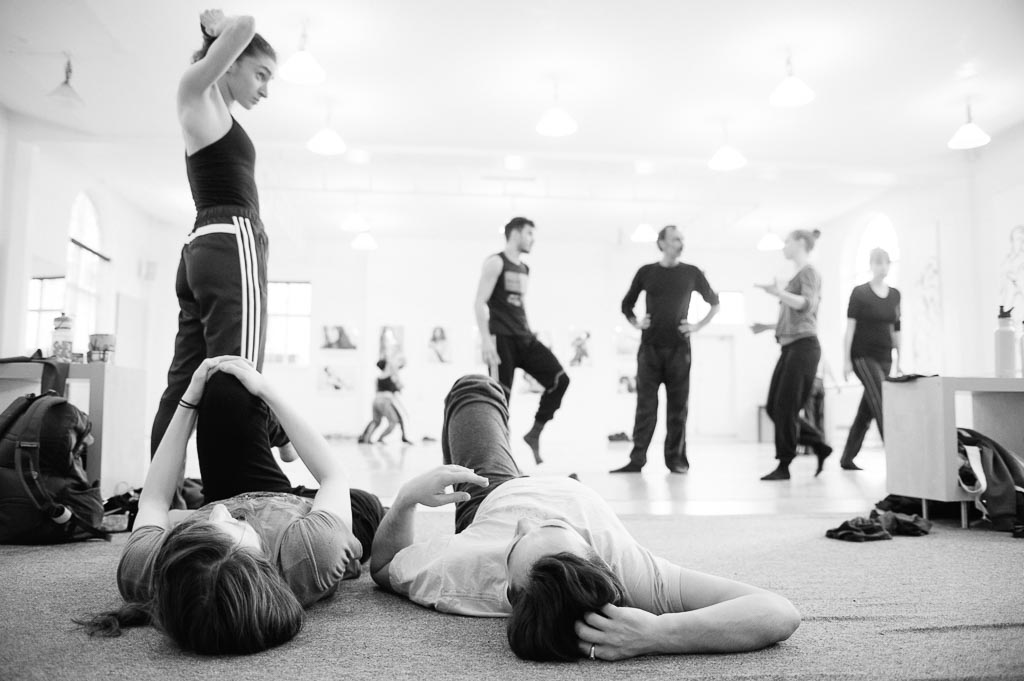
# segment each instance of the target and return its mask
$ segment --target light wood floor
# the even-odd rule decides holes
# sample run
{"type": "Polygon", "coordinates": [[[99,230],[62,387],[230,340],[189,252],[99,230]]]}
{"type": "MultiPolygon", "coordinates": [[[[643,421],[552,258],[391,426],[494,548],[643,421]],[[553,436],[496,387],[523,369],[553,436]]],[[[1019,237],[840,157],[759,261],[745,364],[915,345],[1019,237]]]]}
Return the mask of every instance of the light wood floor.
{"type": "MultiPolygon", "coordinates": [[[[843,471],[838,466],[839,450],[827,460],[822,475],[813,478],[816,459],[812,456],[798,456],[791,468],[791,481],[763,482],[758,479],[774,467],[773,445],[721,440],[689,440],[690,473],[683,475],[668,473],[661,460],[661,440],[653,442],[646,468],[639,474],[609,474],[609,470],[627,463],[630,443],[597,443],[592,437],[584,444],[553,437],[542,441],[545,464],[534,466],[528,447],[518,440],[513,450],[523,472],[529,475],[566,475],[575,472],[584,483],[599,491],[619,514],[694,515],[719,515],[821,513],[867,515],[875,503],[886,496],[884,452],[878,447],[863,450],[857,461],[864,471],[843,471]]],[[[332,440],[350,470],[352,485],[378,494],[386,505],[390,504],[402,482],[441,463],[441,450],[439,442],[419,442],[413,445],[400,445],[397,431],[390,436],[397,442],[361,446],[353,440],[332,440]]],[[[301,463],[283,464],[295,484],[316,485],[301,463]]]]}

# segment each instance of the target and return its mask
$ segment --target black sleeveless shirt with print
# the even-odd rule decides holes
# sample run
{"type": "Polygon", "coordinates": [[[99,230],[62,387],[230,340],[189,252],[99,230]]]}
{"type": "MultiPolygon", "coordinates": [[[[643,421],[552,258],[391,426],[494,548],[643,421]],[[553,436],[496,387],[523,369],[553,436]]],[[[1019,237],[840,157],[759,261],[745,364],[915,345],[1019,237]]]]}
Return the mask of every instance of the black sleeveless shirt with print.
{"type": "Polygon", "coordinates": [[[524,303],[529,277],[529,267],[524,263],[516,264],[509,260],[505,254],[502,252],[497,254],[501,258],[503,267],[490,297],[487,302],[489,311],[489,332],[496,335],[532,336],[526,316],[524,303]]]}

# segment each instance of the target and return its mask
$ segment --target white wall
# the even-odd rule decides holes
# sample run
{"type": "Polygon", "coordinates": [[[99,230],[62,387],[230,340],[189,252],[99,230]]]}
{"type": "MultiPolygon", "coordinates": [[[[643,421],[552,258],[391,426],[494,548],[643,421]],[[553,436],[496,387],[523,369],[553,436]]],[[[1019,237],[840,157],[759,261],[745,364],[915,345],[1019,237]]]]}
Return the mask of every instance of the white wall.
{"type": "MultiPolygon", "coordinates": [[[[820,241],[825,258],[840,263],[847,287],[853,283],[851,259],[864,226],[874,213],[887,214],[900,236],[903,273],[905,370],[950,375],[992,375],[994,368],[993,332],[999,304],[1012,304],[1004,289],[1010,229],[1024,223],[1024,178],[1019,160],[1024,152],[1024,129],[1018,128],[995,139],[989,146],[975,152],[961,152],[952,178],[921,187],[893,191],[824,226],[825,233],[839,237],[820,241]],[[937,265],[938,277],[934,277],[930,266],[937,265]]],[[[837,330],[842,328],[845,306],[823,328],[837,330]]],[[[833,344],[832,355],[837,363],[841,358],[841,346],[833,344]]],[[[1024,309],[1017,309],[1018,319],[1024,318],[1024,309]]]]}
{"type": "MultiPolygon", "coordinates": [[[[378,238],[380,249],[366,254],[350,250],[351,235],[319,240],[315,246],[271,234],[270,279],[312,281],[314,342],[312,366],[303,369],[268,365],[267,372],[285,382],[294,398],[308,400],[310,413],[324,432],[356,434],[369,418],[376,368],[378,333],[382,325],[402,325],[408,365],[403,375],[406,385],[405,396],[416,434],[439,435],[443,394],[458,375],[485,370],[478,358],[477,332],[472,306],[482,260],[503,246],[499,223],[475,239],[446,238],[443,226],[424,229],[434,237],[378,238]],[[360,337],[357,351],[320,350],[318,329],[325,324],[342,324],[360,337]],[[356,389],[351,393],[317,389],[323,364],[346,368],[356,389]],[[427,342],[435,325],[445,327],[454,362],[445,366],[430,361],[427,342]]],[[[526,310],[533,328],[550,338],[555,354],[568,366],[571,339],[580,331],[590,331],[592,365],[569,369],[572,384],[551,430],[568,438],[580,436],[595,442],[620,429],[631,433],[635,396],[617,393],[619,374],[635,372],[635,356],[615,354],[616,327],[626,326],[619,305],[638,266],[658,258],[655,244],[564,241],[545,237],[542,220],[539,238],[529,259],[532,271],[526,310]]],[[[732,338],[737,365],[719,371],[731,384],[694,380],[692,402],[713,401],[711,393],[726,389],[735,397],[735,436],[754,439],[756,406],[762,402],[778,350],[770,334],[754,338],[745,325],[715,325],[703,332],[732,338]]],[[[791,273],[779,253],[760,253],[752,247],[733,250],[695,250],[684,252],[684,260],[702,267],[715,288],[746,293],[748,321],[774,321],[777,310],[774,300],[753,287],[753,283],[791,273]]],[[[513,397],[513,428],[528,429],[537,397],[516,392],[513,397]]],[[[701,362],[701,337],[695,340],[695,363],[701,362]]]]}

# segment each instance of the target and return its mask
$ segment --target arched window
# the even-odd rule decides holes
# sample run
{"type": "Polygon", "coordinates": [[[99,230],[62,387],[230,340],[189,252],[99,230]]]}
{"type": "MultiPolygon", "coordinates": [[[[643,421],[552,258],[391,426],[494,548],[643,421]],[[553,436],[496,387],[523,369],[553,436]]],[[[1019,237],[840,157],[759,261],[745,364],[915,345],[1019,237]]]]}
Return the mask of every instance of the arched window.
{"type": "Polygon", "coordinates": [[[871,279],[870,256],[871,251],[876,248],[883,248],[890,255],[891,265],[887,281],[890,285],[898,287],[900,280],[900,249],[898,235],[889,218],[883,214],[875,214],[869,217],[856,249],[855,272],[855,283],[859,284],[871,279]]]}

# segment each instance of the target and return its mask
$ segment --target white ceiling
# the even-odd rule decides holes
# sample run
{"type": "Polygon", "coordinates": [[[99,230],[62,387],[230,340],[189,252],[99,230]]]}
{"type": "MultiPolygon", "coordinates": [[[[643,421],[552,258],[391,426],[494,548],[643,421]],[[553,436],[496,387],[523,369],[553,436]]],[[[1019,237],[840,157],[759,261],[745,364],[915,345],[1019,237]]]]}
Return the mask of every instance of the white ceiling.
{"type": "MultiPolygon", "coordinates": [[[[376,212],[375,228],[409,231],[408,211],[427,212],[436,225],[457,208],[461,218],[487,219],[532,209],[582,224],[675,221],[703,226],[727,239],[740,232],[811,224],[834,216],[891,187],[957,172],[965,153],[946,150],[945,142],[963,120],[965,98],[971,98],[975,121],[995,137],[1024,122],[1024,3],[1019,0],[730,0],[693,2],[680,0],[539,0],[508,3],[456,0],[295,1],[254,0],[224,4],[226,13],[250,12],[283,61],[297,49],[303,21],[308,21],[309,47],[329,72],[327,85],[311,88],[274,81],[268,101],[238,115],[258,145],[260,190],[267,211],[302,217],[311,231],[334,229],[345,211],[376,212]],[[329,103],[335,126],[350,145],[372,152],[367,166],[312,156],[302,145],[324,122],[329,103]],[[817,90],[817,101],[797,111],[771,108],[766,98],[784,74],[787,49],[792,51],[796,73],[817,90]],[[556,78],[563,104],[579,122],[579,134],[561,140],[539,137],[533,127],[552,97],[556,78]],[[731,141],[752,161],[747,168],[727,175],[714,174],[704,163],[722,141],[726,121],[731,141]],[[500,160],[510,152],[526,156],[526,170],[508,174],[500,160]],[[655,173],[637,177],[633,164],[636,159],[653,160],[655,173]]],[[[92,168],[108,184],[180,225],[191,212],[173,103],[177,79],[199,41],[198,14],[209,3],[192,0],[0,0],[0,106],[71,130],[71,142],[45,143],[51,152],[92,168]],[[87,103],[79,111],[56,107],[44,95],[62,80],[64,50],[74,55],[73,85],[87,103]]]]}

